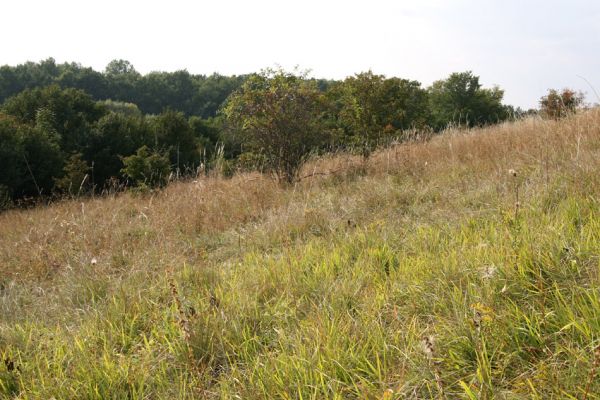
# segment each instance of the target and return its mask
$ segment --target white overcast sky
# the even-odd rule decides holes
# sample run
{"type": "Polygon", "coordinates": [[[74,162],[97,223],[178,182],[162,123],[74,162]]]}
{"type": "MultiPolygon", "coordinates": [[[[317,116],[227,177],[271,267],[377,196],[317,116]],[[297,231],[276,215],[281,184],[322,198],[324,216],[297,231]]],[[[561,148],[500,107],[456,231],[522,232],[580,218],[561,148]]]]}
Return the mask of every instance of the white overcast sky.
{"type": "Polygon", "coordinates": [[[222,0],[218,1],[164,0],[0,0],[0,65],[11,65],[53,57],[59,62],[74,61],[101,71],[111,59],[128,59],[139,72],[186,70],[192,73],[242,74],[278,65],[288,68],[298,65],[303,69],[311,69],[313,76],[338,79],[369,69],[376,73],[418,80],[425,86],[456,71],[472,70],[486,87],[497,84],[505,90],[505,102],[522,107],[534,107],[548,88],[570,87],[584,91],[589,102],[600,102],[582,76],[600,93],[600,0],[345,0],[278,0],[222,0]]]}

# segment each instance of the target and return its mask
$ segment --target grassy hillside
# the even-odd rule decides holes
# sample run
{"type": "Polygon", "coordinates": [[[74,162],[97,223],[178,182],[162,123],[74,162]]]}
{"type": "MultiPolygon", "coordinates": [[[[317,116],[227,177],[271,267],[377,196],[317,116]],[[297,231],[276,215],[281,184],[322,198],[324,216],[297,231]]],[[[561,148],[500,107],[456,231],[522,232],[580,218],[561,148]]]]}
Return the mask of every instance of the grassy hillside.
{"type": "Polygon", "coordinates": [[[600,398],[600,380],[595,376],[600,356],[600,110],[592,110],[558,122],[530,120],[467,132],[450,131],[427,142],[399,145],[376,154],[367,162],[344,154],[316,160],[305,167],[304,178],[296,187],[282,188],[263,175],[249,174],[227,179],[213,177],[172,185],[161,193],[145,196],[121,195],[100,199],[74,200],[30,210],[0,214],[0,358],[0,398],[38,399],[205,398],[271,399],[377,399],[432,398],[497,399],[600,398]]]}

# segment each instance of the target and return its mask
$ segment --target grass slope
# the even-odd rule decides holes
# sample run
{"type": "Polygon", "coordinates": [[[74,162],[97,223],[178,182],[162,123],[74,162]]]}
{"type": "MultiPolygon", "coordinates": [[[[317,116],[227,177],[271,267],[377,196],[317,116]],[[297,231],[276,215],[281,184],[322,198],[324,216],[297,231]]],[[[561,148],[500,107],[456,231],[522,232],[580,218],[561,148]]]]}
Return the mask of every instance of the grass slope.
{"type": "Polygon", "coordinates": [[[121,195],[102,199],[73,200],[25,211],[12,211],[0,215],[0,358],[0,397],[26,399],[145,399],[149,398],[342,399],[462,398],[466,399],[599,398],[600,380],[594,377],[600,354],[593,355],[600,344],[600,110],[593,110],[559,122],[532,120],[466,132],[450,131],[427,142],[399,145],[377,153],[366,163],[345,154],[316,160],[306,167],[301,184],[282,189],[264,176],[252,174],[226,179],[211,177],[194,182],[174,184],[161,193],[148,196],[121,195]]]}

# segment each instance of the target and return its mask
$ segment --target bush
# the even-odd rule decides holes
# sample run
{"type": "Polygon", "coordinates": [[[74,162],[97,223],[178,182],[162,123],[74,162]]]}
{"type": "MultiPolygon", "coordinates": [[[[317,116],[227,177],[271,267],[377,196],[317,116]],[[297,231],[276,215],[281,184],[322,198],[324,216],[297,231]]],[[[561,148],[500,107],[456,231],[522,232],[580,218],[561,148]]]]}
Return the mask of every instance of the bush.
{"type": "Polygon", "coordinates": [[[169,160],[167,156],[155,152],[151,152],[147,146],[143,146],[137,150],[136,154],[122,159],[124,167],[121,171],[135,186],[141,188],[148,187],[153,188],[165,186],[168,181],[170,170],[169,160]]]}
{"type": "Polygon", "coordinates": [[[73,195],[78,195],[85,191],[89,185],[89,174],[90,168],[86,162],[82,158],[81,153],[75,153],[70,156],[63,168],[63,176],[60,178],[55,178],[55,188],[61,192],[73,195]]]}
{"type": "Polygon", "coordinates": [[[429,118],[429,112],[427,92],[421,88],[419,82],[396,78],[386,78],[382,75],[376,75],[369,71],[347,78],[339,87],[332,89],[341,92],[339,96],[340,107],[339,116],[340,121],[347,134],[344,145],[358,149],[366,158],[378,146],[388,144],[399,131],[414,128],[421,128],[425,126],[429,118]]]}
{"type": "Polygon", "coordinates": [[[276,173],[279,179],[290,183],[294,181],[305,159],[311,151],[327,143],[327,135],[324,128],[324,112],[326,100],[314,81],[307,79],[305,75],[297,75],[279,70],[267,70],[250,78],[243,84],[241,89],[230,97],[224,109],[230,135],[239,136],[245,151],[263,155],[266,168],[276,173]]]}
{"type": "Polygon", "coordinates": [[[575,91],[571,89],[565,88],[560,93],[554,89],[549,89],[548,94],[540,99],[540,107],[542,115],[548,118],[559,119],[573,113],[583,104],[584,98],[583,93],[575,91]]]}

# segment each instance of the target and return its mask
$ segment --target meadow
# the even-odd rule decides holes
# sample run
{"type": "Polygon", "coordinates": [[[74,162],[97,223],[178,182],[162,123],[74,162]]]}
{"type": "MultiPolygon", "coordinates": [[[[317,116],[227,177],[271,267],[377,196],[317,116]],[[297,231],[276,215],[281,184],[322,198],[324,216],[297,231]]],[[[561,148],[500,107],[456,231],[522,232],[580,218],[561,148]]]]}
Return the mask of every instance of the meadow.
{"type": "Polygon", "coordinates": [[[533,118],[470,130],[449,129],[430,139],[397,144],[374,153],[368,160],[347,154],[328,155],[308,162],[295,185],[280,185],[265,174],[241,173],[227,179],[216,174],[170,185],[166,189],[149,194],[117,193],[103,197],[70,199],[26,210],[10,210],[0,216],[0,398],[15,399],[199,399],[600,399],[600,201],[600,109],[591,109],[558,121],[533,118]]]}

